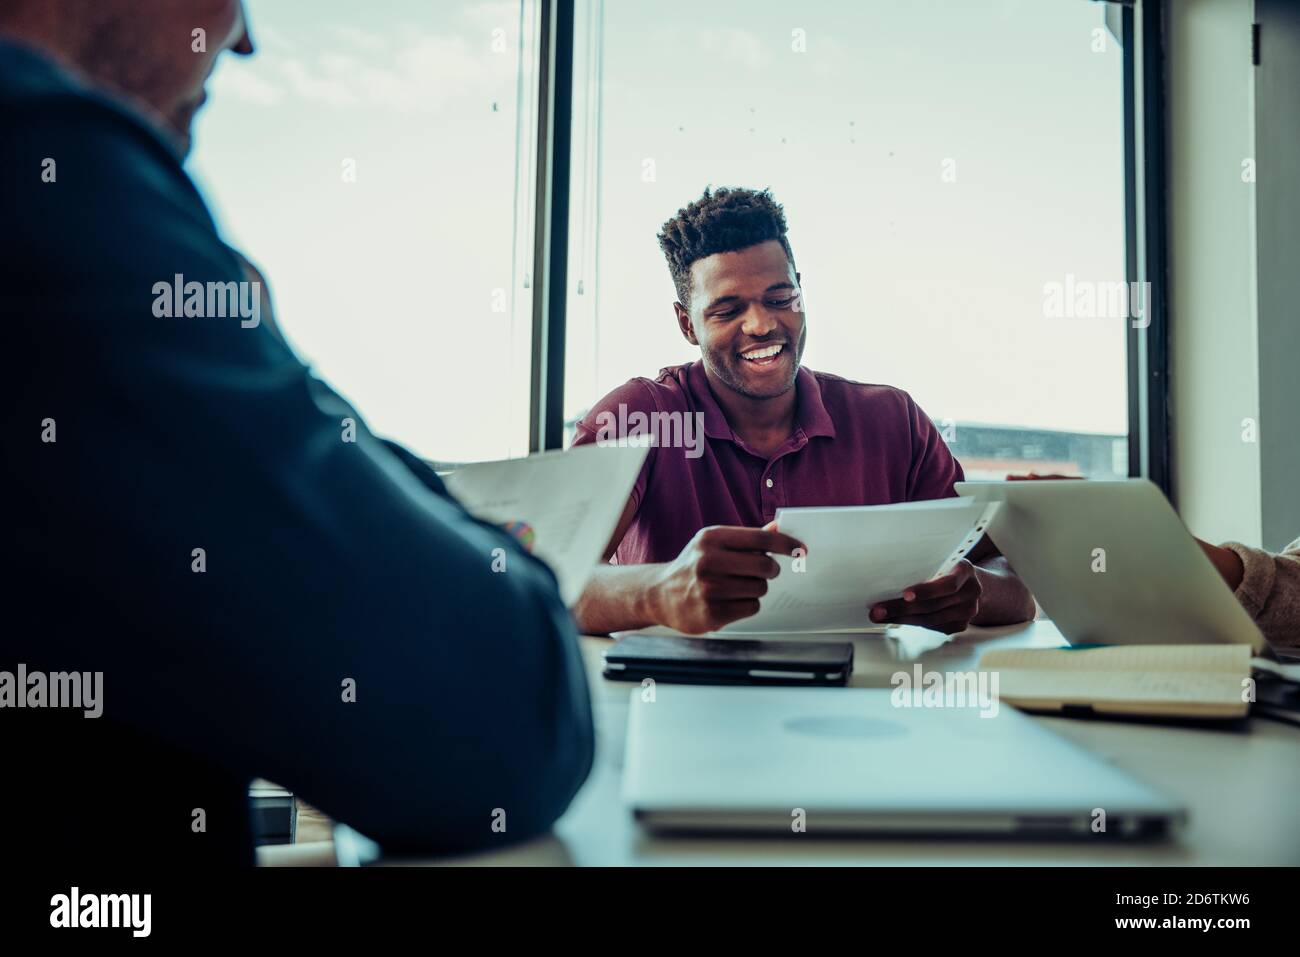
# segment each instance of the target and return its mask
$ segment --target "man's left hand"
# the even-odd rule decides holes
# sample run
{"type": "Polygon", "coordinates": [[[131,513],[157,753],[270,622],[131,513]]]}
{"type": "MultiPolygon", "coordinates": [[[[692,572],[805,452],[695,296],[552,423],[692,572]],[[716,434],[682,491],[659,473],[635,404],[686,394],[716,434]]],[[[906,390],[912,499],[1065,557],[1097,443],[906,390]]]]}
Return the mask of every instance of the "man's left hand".
{"type": "Polygon", "coordinates": [[[878,603],[871,607],[870,617],[873,622],[917,625],[952,635],[965,630],[979,611],[982,587],[976,568],[968,559],[961,559],[949,573],[929,581],[911,586],[904,590],[902,597],[878,603]]]}

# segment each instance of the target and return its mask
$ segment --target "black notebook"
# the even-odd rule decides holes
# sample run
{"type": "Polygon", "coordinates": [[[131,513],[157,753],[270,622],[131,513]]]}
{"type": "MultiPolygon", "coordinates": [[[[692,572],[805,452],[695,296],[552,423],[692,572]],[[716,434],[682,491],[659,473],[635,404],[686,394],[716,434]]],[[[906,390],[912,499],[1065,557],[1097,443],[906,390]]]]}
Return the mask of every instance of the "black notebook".
{"type": "Polygon", "coordinates": [[[698,638],[652,635],[629,635],[617,641],[605,653],[604,677],[615,680],[642,681],[647,678],[668,683],[786,685],[810,686],[845,685],[852,671],[853,647],[849,642],[810,641],[780,641],[698,638]]]}

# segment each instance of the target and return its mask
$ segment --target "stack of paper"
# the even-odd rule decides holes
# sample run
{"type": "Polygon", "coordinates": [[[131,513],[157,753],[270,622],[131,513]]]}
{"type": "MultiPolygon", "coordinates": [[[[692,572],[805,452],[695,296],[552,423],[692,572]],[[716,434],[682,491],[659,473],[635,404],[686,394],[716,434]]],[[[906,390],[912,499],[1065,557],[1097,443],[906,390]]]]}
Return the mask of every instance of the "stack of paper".
{"type": "Polygon", "coordinates": [[[554,570],[565,604],[574,605],[597,566],[627,502],[634,483],[649,451],[646,445],[586,445],[567,451],[547,452],[524,458],[466,465],[443,479],[446,486],[470,513],[483,520],[504,525],[522,523],[526,545],[554,570]]]}
{"type": "Polygon", "coordinates": [[[977,543],[1000,503],[981,504],[970,496],[883,506],[779,509],[775,516],[778,529],[805,543],[808,554],[794,558],[775,556],[782,569],[762,600],[758,614],[724,627],[722,634],[849,632],[877,630],[880,626],[868,618],[872,603],[900,597],[904,589],[947,572],[977,543]]]}

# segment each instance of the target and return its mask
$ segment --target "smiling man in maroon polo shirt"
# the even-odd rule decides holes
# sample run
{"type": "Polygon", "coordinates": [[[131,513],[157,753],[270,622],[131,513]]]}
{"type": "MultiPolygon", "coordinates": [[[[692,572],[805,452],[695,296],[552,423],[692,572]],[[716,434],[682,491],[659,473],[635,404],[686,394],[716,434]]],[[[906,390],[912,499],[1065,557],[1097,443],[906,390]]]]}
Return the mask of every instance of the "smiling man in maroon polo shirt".
{"type": "MultiPolygon", "coordinates": [[[[802,544],[771,525],[780,507],[873,505],[950,497],[964,474],[932,423],[906,393],[888,386],[868,385],[800,367],[807,336],[807,320],[783,211],[767,191],[720,188],[681,209],[658,236],[679,296],[673,307],[683,336],[701,350],[702,360],[662,370],[656,379],[634,378],[599,402],[577,427],[576,446],[648,432],[655,440],[605,556],[618,564],[599,567],[575,609],[581,629],[592,634],[659,624],[698,634],[754,614],[778,567],[771,554],[790,554],[802,544]]],[[[916,624],[953,634],[972,624],[1005,624],[1033,617],[1033,598],[987,539],[950,573],[864,611],[864,620],[916,624]]]]}

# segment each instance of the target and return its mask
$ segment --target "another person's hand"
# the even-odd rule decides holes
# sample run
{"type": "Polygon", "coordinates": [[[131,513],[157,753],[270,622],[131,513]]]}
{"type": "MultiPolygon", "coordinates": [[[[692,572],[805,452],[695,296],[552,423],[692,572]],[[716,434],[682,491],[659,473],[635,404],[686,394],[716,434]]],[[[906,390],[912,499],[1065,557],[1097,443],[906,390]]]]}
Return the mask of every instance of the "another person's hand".
{"type": "Polygon", "coordinates": [[[780,570],[771,553],[789,555],[804,547],[798,540],[777,531],[771,525],[762,529],[725,526],[706,527],[697,533],[674,561],[664,566],[650,593],[655,620],[683,633],[698,634],[715,630],[734,621],[754,615],[759,609],[759,599],[767,592],[769,580],[776,577],[780,570]]]}
{"type": "Polygon", "coordinates": [[[1244,565],[1239,555],[1232,550],[1221,546],[1215,546],[1196,537],[1197,543],[1225,582],[1234,592],[1239,588],[1243,580],[1245,572],[1244,565]]]}
{"type": "Polygon", "coordinates": [[[900,598],[878,603],[871,608],[870,617],[873,622],[882,623],[918,625],[948,634],[953,634],[965,630],[979,611],[982,589],[976,567],[967,559],[961,559],[947,575],[906,588],[900,598]]]}

